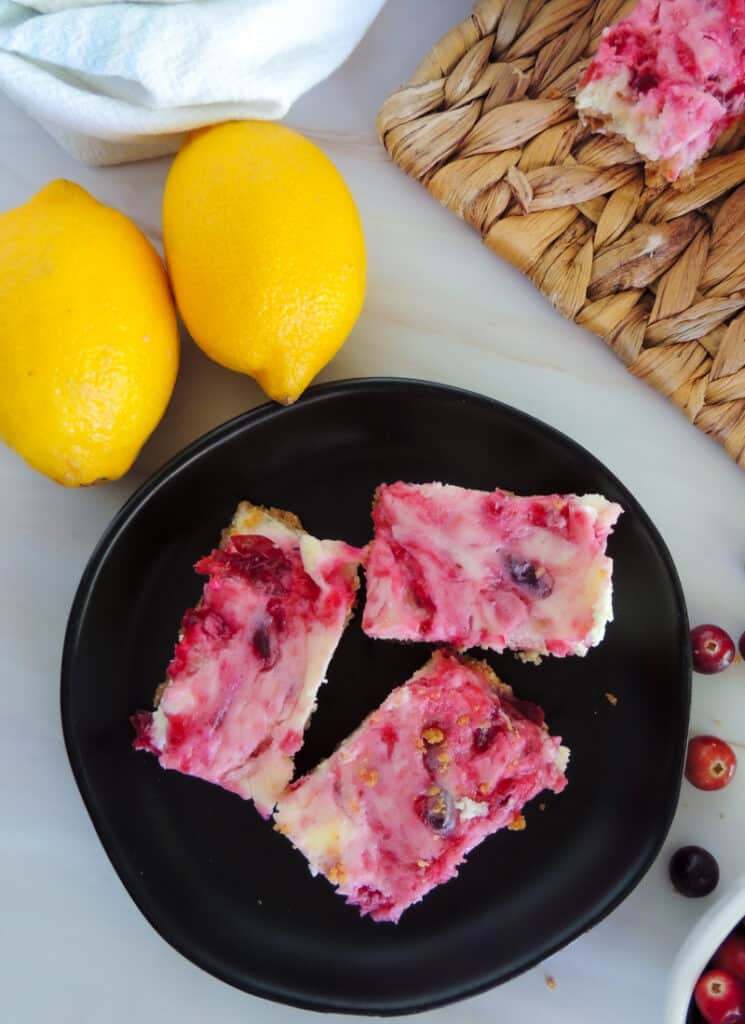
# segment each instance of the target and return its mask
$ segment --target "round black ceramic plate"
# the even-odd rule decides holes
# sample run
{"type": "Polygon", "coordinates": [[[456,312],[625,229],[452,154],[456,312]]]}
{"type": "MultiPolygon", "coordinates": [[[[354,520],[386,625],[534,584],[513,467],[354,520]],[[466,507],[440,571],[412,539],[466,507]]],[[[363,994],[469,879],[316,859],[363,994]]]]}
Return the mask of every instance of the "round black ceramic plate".
{"type": "MultiPolygon", "coordinates": [[[[676,573],[662,539],[632,495],[595,458],[564,436],[526,415],[484,397],[432,384],[378,378],[315,387],[291,408],[269,405],[240,416],[193,444],[138,491],[110,525],[84,573],[70,618],[62,666],[62,716],[68,752],[80,790],[105,849],[137,906],[170,944],[205,970],[250,993],[312,1009],[387,1014],[419,1010],[463,997],[505,980],[545,957],[600,920],[638,883],[664,841],[677,800],[688,722],[690,679],[686,612],[676,573]],[[626,509],[608,546],[615,561],[615,619],[604,642],[585,658],[547,659],[537,668],[505,655],[488,658],[517,694],[542,704],[551,727],[572,749],[568,789],[561,795],[540,797],[527,807],[525,832],[501,831],[472,852],[457,879],[433,891],[395,926],[360,918],[322,878],[312,878],[302,857],[243,800],[206,783],[160,769],[154,757],[132,751],[129,715],[149,705],[170,656],[181,614],[200,595],[201,581],[190,567],[214,545],[240,499],[293,510],[313,534],[362,544],[369,540],[371,495],[380,481],[446,481],[472,488],[505,488],[519,493],[600,492],[626,509]]],[[[429,656],[427,646],[372,641],[362,634],[357,617],[345,633],[297,762],[300,771],[311,768],[429,656]]]]}

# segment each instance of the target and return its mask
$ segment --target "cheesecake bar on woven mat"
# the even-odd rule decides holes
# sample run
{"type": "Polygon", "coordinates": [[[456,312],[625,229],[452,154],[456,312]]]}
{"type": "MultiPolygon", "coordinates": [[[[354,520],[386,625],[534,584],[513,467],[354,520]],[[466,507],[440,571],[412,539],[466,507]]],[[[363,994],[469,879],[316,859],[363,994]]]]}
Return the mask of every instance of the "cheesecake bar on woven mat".
{"type": "Polygon", "coordinates": [[[455,876],[467,853],[488,836],[502,828],[524,829],[523,806],[545,788],[559,794],[566,785],[565,769],[569,753],[548,731],[540,707],[514,698],[510,687],[501,682],[487,664],[440,650],[406,683],[396,688],[331,757],[293,785],[279,801],[275,825],[307,859],[312,874],[322,874],[348,902],[377,921],[397,922],[404,911],[435,887],[455,876]]]}
{"type": "Polygon", "coordinates": [[[520,497],[499,489],[487,492],[438,483],[416,484],[399,482],[378,487],[373,507],[374,537],[365,560],[367,593],[362,629],[373,638],[447,643],[463,649],[476,646],[501,652],[506,648],[532,656],[583,654],[602,640],[607,623],[612,619],[612,560],[606,556],[606,541],[622,509],[600,495],[552,495],[520,497]]]}
{"type": "Polygon", "coordinates": [[[670,181],[690,174],[722,132],[745,110],[745,0],[639,0],[629,15],[604,31],[596,53],[583,78],[575,102],[580,113],[594,128],[624,136],[653,169],[670,181]]]}
{"type": "MultiPolygon", "coordinates": [[[[718,136],[692,178],[672,185],[650,180],[633,145],[620,134],[594,134],[575,107],[575,96],[597,52],[599,72],[606,52],[617,67],[610,45],[620,30],[635,0],[552,0],[546,3],[475,0],[472,8],[423,58],[412,75],[383,102],[377,120],[378,135],[393,160],[444,206],[475,229],[489,249],[519,269],[562,314],[593,333],[621,359],[631,375],[653,387],[745,469],[745,322],[742,297],[745,272],[745,117],[740,116],[718,136]]],[[[665,54],[677,35],[688,45],[670,60],[694,69],[682,79],[701,99],[708,118],[691,124],[682,166],[718,131],[719,117],[738,114],[743,93],[738,66],[743,0],[697,6],[721,21],[712,39],[708,28],[685,39],[689,0],[666,7],[665,54]],[[731,44],[719,43],[719,31],[733,33],[731,44]]],[[[638,60],[633,88],[642,100],[648,87],[660,101],[660,121],[675,121],[676,106],[666,103],[638,60]]],[[[655,4],[646,0],[636,17],[654,19],[655,4]]],[[[498,312],[507,307],[491,294],[485,298],[498,312]]],[[[640,31],[639,54],[643,54],[646,31],[640,31]]],[[[650,63],[658,63],[652,37],[650,63]]],[[[670,161],[682,154],[665,150],[670,161]]]]}
{"type": "Polygon", "coordinates": [[[243,501],[223,536],[221,546],[195,564],[196,571],[208,577],[200,602],[183,616],[179,639],[152,712],[138,712],[132,719],[136,731],[135,748],[154,752],[162,766],[207,780],[253,801],[261,814],[267,818],[293,774],[293,756],[299,749],[329,663],[350,616],[355,601],[361,552],[341,541],[319,540],[304,531],[296,516],[279,510],[259,508],[243,501]]]}

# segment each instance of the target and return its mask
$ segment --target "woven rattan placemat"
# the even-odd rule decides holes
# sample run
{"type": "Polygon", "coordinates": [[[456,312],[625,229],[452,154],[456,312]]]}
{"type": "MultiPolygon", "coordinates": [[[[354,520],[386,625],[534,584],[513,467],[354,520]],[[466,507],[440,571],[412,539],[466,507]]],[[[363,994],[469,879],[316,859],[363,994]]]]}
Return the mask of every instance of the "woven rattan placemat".
{"type": "Polygon", "coordinates": [[[378,116],[378,134],[395,162],[443,204],[479,231],[486,245],[528,275],[560,312],[599,335],[636,375],[670,398],[696,426],[719,441],[741,466],[745,467],[745,184],[745,123],[739,122],[722,137],[687,189],[646,183],[636,152],[622,140],[590,133],[577,121],[572,96],[605,26],[626,14],[635,0],[479,0],[470,14],[437,44],[406,83],[386,100],[378,116]]]}

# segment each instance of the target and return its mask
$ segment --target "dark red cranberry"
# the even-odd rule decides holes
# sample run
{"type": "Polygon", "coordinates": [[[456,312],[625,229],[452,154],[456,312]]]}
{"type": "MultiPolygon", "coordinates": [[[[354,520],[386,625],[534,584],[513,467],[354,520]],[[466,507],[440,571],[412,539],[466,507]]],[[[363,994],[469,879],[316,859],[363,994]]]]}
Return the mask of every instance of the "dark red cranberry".
{"type": "Polygon", "coordinates": [[[421,812],[422,819],[437,833],[441,835],[449,835],[454,830],[456,822],[456,810],[452,796],[448,790],[439,786],[433,786],[422,801],[421,812]]]}
{"type": "Polygon", "coordinates": [[[545,721],[545,716],[542,708],[532,702],[514,698],[512,698],[510,702],[514,708],[518,710],[523,717],[533,722],[537,725],[542,726],[545,721]]]}
{"type": "Polygon", "coordinates": [[[196,664],[192,657],[193,652],[205,644],[216,647],[230,639],[236,630],[216,611],[204,605],[199,607],[187,610],[181,621],[182,638],[175,648],[173,657],[167,668],[167,677],[174,679],[184,672],[189,672],[191,664],[196,664]]]}
{"type": "Polygon", "coordinates": [[[424,584],[421,580],[416,579],[411,581],[410,587],[413,599],[417,605],[431,616],[435,609],[435,605],[431,597],[424,584]]]}
{"type": "Polygon", "coordinates": [[[703,674],[714,674],[722,671],[728,667],[734,659],[735,651],[734,642],[728,633],[720,627],[712,624],[704,624],[694,628],[690,634],[692,653],[693,666],[696,671],[703,674]]]}
{"type": "Polygon", "coordinates": [[[434,777],[439,773],[441,767],[439,759],[441,751],[441,745],[435,746],[427,746],[423,754],[423,759],[425,767],[430,774],[434,777]]]}
{"type": "Polygon", "coordinates": [[[252,647],[255,655],[262,664],[262,671],[268,671],[276,665],[279,657],[280,645],[278,639],[269,619],[259,625],[255,630],[252,637],[252,647]]]}
{"type": "Polygon", "coordinates": [[[295,576],[295,592],[299,601],[304,602],[308,605],[314,605],[321,593],[321,589],[308,573],[301,571],[295,576]]]}
{"type": "Polygon", "coordinates": [[[402,545],[392,540],[389,545],[394,558],[408,578],[408,586],[412,601],[425,613],[418,630],[423,634],[427,632],[431,626],[436,610],[436,606],[423,581],[423,574],[421,566],[415,556],[402,545]]]}
{"type": "Polygon", "coordinates": [[[487,726],[481,726],[475,729],[473,735],[473,748],[476,753],[484,753],[491,745],[497,733],[498,729],[495,723],[487,726]]]}
{"type": "Polygon", "coordinates": [[[260,535],[233,535],[224,549],[218,549],[196,563],[195,568],[197,572],[211,576],[222,577],[226,576],[241,577],[253,583],[268,586],[272,592],[281,593],[286,590],[292,569],[291,564],[284,552],[268,538],[260,535]]]}
{"type": "Polygon", "coordinates": [[[535,561],[517,559],[511,555],[507,555],[506,562],[508,570],[514,582],[526,588],[535,597],[539,599],[547,597],[552,593],[554,584],[553,578],[548,570],[535,561]]]}
{"type": "Polygon", "coordinates": [[[236,535],[231,538],[232,549],[237,553],[240,573],[252,581],[271,585],[276,588],[285,581],[291,570],[290,562],[284,552],[268,538],[258,535],[236,535]]]}
{"type": "Polygon", "coordinates": [[[252,645],[257,658],[265,662],[270,660],[272,653],[272,646],[269,632],[266,627],[262,625],[257,628],[254,632],[252,640],[252,645]]]}
{"type": "Polygon", "coordinates": [[[227,551],[234,551],[239,555],[255,562],[258,566],[273,561],[286,560],[283,552],[272,540],[262,535],[246,534],[236,534],[231,536],[227,547],[227,551]]]}
{"type": "Polygon", "coordinates": [[[195,563],[194,568],[196,572],[203,575],[220,577],[228,574],[231,561],[230,556],[227,552],[221,549],[214,549],[210,554],[203,557],[195,563]]]}
{"type": "Polygon", "coordinates": [[[205,635],[214,640],[218,640],[223,641],[229,639],[235,631],[220,614],[210,608],[204,615],[202,619],[202,627],[205,635]]]}
{"type": "Polygon", "coordinates": [[[656,74],[650,70],[644,70],[633,76],[630,82],[631,87],[636,89],[639,94],[645,94],[658,85],[658,79],[656,74]]]}
{"type": "Polygon", "coordinates": [[[355,903],[365,912],[374,916],[387,914],[394,906],[394,902],[390,897],[386,896],[378,889],[364,885],[357,890],[355,903]]]}
{"type": "Polygon", "coordinates": [[[673,856],[670,862],[669,869],[670,877],[673,885],[678,892],[687,897],[696,898],[708,895],[716,888],[719,880],[719,869],[716,859],[707,851],[700,847],[691,845],[679,849],[673,856]]]}
{"type": "Polygon", "coordinates": [[[745,659],[745,631],[740,635],[738,646],[740,655],[745,659]]]}
{"type": "Polygon", "coordinates": [[[696,984],[694,991],[694,999],[707,1024],[739,1024],[745,1020],[745,984],[738,978],[726,971],[719,969],[713,969],[704,973],[696,984]]]}
{"type": "Polygon", "coordinates": [[[251,753],[250,757],[253,759],[258,757],[271,747],[272,743],[272,737],[269,734],[260,741],[251,753]]]}
{"type": "Polygon", "coordinates": [[[687,780],[698,789],[709,791],[718,790],[729,784],[736,772],[737,761],[735,753],[729,744],[717,737],[704,735],[692,738],[688,744],[685,772],[687,780]]]}
{"type": "Polygon", "coordinates": [[[200,619],[199,609],[191,608],[186,611],[183,616],[181,622],[181,629],[184,633],[189,629],[199,623],[200,619]]]}
{"type": "Polygon", "coordinates": [[[130,717],[130,722],[135,732],[135,738],[133,742],[133,746],[135,750],[142,750],[158,755],[161,753],[160,749],[156,748],[152,739],[152,713],[145,711],[138,711],[130,717]]]}
{"type": "Polygon", "coordinates": [[[734,931],[722,943],[715,954],[713,962],[715,967],[728,971],[741,979],[745,980],[745,935],[738,931],[734,931]]]}
{"type": "Polygon", "coordinates": [[[187,611],[183,617],[181,625],[182,631],[185,635],[196,627],[201,627],[202,633],[212,639],[219,640],[229,639],[235,631],[228,623],[221,614],[209,607],[202,606],[187,611]]]}

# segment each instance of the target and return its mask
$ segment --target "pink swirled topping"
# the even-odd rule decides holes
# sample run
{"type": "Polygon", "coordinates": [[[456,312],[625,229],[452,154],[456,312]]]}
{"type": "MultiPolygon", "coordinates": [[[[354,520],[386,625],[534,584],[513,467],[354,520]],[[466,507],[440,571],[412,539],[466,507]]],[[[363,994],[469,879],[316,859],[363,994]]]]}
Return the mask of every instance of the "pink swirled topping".
{"type": "Polygon", "coordinates": [[[523,806],[542,790],[563,791],[568,750],[548,733],[540,707],[514,698],[509,687],[501,683],[487,665],[440,650],[407,683],[395,689],[330,758],[290,787],[277,806],[276,825],[307,858],[312,874],[323,874],[347,901],[375,920],[397,922],[403,912],[433,888],[455,876],[467,853],[493,832],[504,827],[524,829],[523,806]]]}
{"type": "Polygon", "coordinates": [[[376,638],[448,643],[461,648],[477,646],[501,651],[507,648],[539,655],[583,654],[602,639],[607,622],[612,618],[612,563],[605,553],[607,538],[622,509],[599,495],[555,495],[520,497],[498,490],[486,492],[437,483],[414,484],[400,482],[378,488],[373,511],[375,534],[366,559],[367,599],[363,616],[363,631],[376,638]]]}
{"type": "Polygon", "coordinates": [[[202,778],[253,800],[260,813],[267,817],[293,773],[293,756],[300,747],[329,661],[344,629],[355,600],[360,551],[340,541],[319,541],[303,531],[291,515],[271,513],[243,502],[220,547],[195,564],[196,571],[209,577],[198,605],[183,616],[179,641],[167,670],[165,686],[156,711],[135,714],[136,748],[155,752],[162,766],[202,778]]]}

